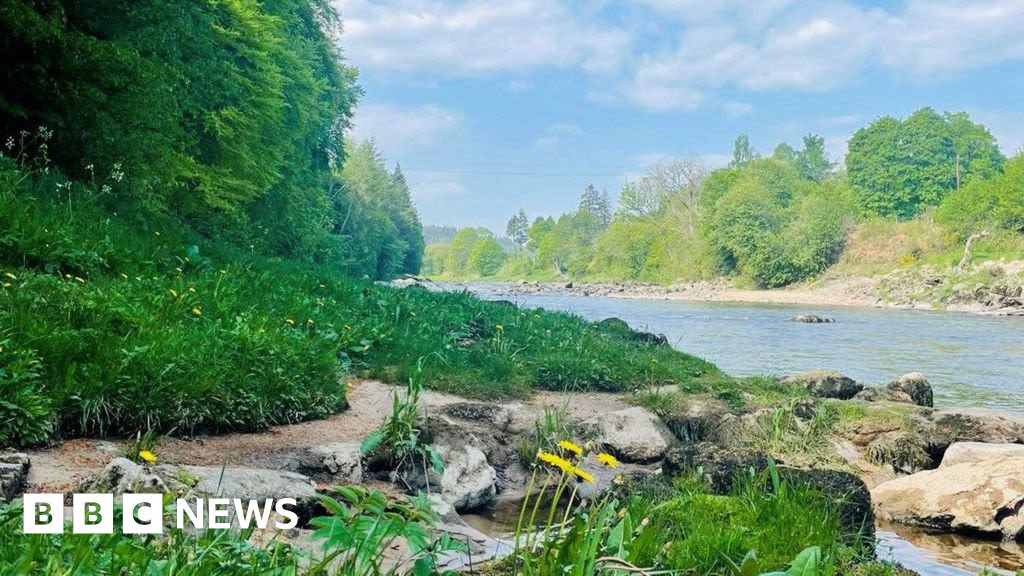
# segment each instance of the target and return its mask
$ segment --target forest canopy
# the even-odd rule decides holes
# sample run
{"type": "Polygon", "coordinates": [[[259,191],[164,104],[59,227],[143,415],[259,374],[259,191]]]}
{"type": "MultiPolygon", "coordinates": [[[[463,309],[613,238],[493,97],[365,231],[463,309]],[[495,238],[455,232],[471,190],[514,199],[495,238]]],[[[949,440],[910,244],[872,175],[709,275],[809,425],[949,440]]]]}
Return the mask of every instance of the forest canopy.
{"type": "Polygon", "coordinates": [[[384,163],[375,150],[357,148],[357,167],[343,171],[347,151],[344,134],[361,93],[355,68],[345,65],[334,38],[340,28],[340,18],[327,0],[209,2],[60,0],[4,3],[0,10],[0,52],[23,56],[7,59],[0,73],[0,133],[10,137],[5,154],[52,164],[70,178],[99,185],[112,205],[141,214],[172,214],[199,232],[259,253],[308,259],[334,266],[353,275],[381,278],[419,270],[420,228],[400,169],[386,179],[376,172],[384,163]]]}

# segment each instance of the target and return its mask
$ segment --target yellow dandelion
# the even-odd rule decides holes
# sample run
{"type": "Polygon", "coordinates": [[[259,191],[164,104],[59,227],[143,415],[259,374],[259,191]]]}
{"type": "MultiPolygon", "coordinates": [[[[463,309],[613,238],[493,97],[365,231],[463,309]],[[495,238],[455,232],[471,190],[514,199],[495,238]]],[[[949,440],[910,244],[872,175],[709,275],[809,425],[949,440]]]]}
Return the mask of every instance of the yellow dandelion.
{"type": "Polygon", "coordinates": [[[138,455],[142,460],[148,463],[153,463],[157,461],[157,456],[153,452],[146,450],[141,450],[138,455]]]}
{"type": "Polygon", "coordinates": [[[588,472],[578,467],[574,467],[572,470],[573,474],[582,480],[587,483],[595,483],[595,477],[588,472]]]}
{"type": "Polygon", "coordinates": [[[597,457],[598,462],[612,469],[618,468],[619,464],[618,460],[613,456],[609,454],[601,452],[597,457]]]}
{"type": "Polygon", "coordinates": [[[290,318],[287,318],[283,321],[287,324],[291,326],[294,326],[295,324],[294,320],[290,318]]]}
{"type": "Polygon", "coordinates": [[[566,451],[571,452],[579,456],[583,454],[583,448],[571,441],[567,440],[561,440],[558,444],[560,448],[566,451]]]}
{"type": "Polygon", "coordinates": [[[195,316],[202,316],[202,311],[199,307],[194,307],[191,309],[191,313],[195,316]]]}
{"type": "Polygon", "coordinates": [[[574,468],[572,464],[566,460],[554,454],[542,451],[539,451],[537,456],[539,460],[557,468],[566,473],[572,473],[574,468]]]}
{"type": "Polygon", "coordinates": [[[10,272],[4,272],[4,276],[9,279],[13,281],[17,281],[18,279],[16,275],[10,272]]]}

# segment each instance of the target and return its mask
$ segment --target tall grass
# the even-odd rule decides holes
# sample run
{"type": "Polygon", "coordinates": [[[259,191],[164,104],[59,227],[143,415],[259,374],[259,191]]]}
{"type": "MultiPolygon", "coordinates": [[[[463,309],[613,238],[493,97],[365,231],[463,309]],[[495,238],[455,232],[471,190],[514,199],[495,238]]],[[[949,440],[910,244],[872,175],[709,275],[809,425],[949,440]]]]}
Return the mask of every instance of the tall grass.
{"type": "Polygon", "coordinates": [[[346,408],[342,374],[371,377],[394,383],[408,382],[421,359],[424,385],[477,398],[521,397],[538,388],[622,391],[658,382],[702,390],[728,380],[711,364],[684,354],[631,341],[626,333],[585,322],[574,316],[484,302],[466,293],[434,293],[414,288],[401,290],[346,277],[327,267],[247,253],[196,233],[180,220],[109,202],[109,198],[91,186],[66,181],[54,172],[27,175],[6,159],[0,161],[0,445],[35,444],[57,436],[136,433],[154,430],[179,434],[262,429],[271,425],[323,417],[346,408]]]}

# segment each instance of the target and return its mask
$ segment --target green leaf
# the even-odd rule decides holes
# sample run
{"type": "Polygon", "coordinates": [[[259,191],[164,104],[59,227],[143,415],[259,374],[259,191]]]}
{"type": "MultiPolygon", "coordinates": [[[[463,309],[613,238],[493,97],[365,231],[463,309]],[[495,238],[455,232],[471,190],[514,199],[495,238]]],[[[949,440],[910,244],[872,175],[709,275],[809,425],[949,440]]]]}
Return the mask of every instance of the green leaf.
{"type": "Polygon", "coordinates": [[[385,436],[383,431],[378,430],[367,436],[362,442],[360,446],[360,451],[364,454],[368,454],[374,451],[380,444],[383,440],[385,436]]]}

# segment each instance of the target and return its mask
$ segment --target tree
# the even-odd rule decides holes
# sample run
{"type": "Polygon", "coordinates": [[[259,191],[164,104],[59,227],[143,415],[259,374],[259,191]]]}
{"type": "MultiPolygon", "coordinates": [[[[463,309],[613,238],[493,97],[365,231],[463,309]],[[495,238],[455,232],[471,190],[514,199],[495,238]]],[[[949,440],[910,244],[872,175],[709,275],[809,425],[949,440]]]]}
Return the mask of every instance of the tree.
{"type": "Polygon", "coordinates": [[[729,166],[736,167],[742,167],[758,157],[756,150],[752,147],[746,134],[742,134],[737,136],[734,142],[733,158],[729,166]]]}
{"type": "Polygon", "coordinates": [[[472,271],[482,276],[490,276],[496,274],[508,257],[508,256],[494,237],[483,237],[477,241],[470,252],[469,261],[469,266],[472,271]]]}
{"type": "Polygon", "coordinates": [[[699,160],[690,156],[656,162],[639,181],[625,184],[619,196],[620,212],[625,215],[640,218],[649,217],[662,210],[673,208],[686,220],[687,229],[691,229],[692,217],[696,210],[707,170],[699,160]]]}
{"type": "Polygon", "coordinates": [[[778,144],[773,152],[772,157],[778,160],[790,163],[795,163],[797,156],[797,151],[788,144],[783,142],[778,144]]]}
{"type": "Polygon", "coordinates": [[[588,211],[595,217],[598,224],[603,230],[610,224],[612,217],[612,213],[609,199],[606,191],[600,192],[591,184],[588,184],[583,193],[580,200],[579,209],[588,211]]]}
{"type": "Polygon", "coordinates": [[[516,245],[520,249],[525,245],[528,239],[529,220],[524,210],[521,209],[509,219],[506,229],[506,234],[516,245]]]}
{"type": "Polygon", "coordinates": [[[846,165],[850,182],[857,188],[862,211],[870,213],[907,219],[914,216],[926,206],[937,205],[952,190],[976,178],[989,177],[1001,170],[1005,159],[999,151],[994,138],[983,125],[972,123],[966,113],[940,115],[930,108],[922,108],[903,121],[890,117],[883,117],[855,133],[849,143],[846,165]]]}
{"type": "Polygon", "coordinates": [[[794,164],[801,177],[814,182],[821,182],[831,172],[833,165],[827,157],[825,150],[825,141],[823,137],[813,134],[803,136],[803,149],[794,157],[794,164]]]}

